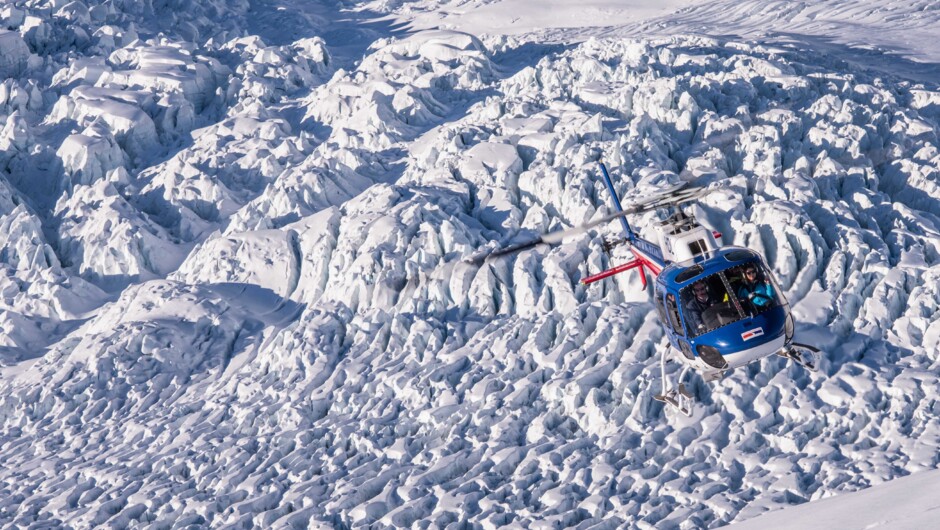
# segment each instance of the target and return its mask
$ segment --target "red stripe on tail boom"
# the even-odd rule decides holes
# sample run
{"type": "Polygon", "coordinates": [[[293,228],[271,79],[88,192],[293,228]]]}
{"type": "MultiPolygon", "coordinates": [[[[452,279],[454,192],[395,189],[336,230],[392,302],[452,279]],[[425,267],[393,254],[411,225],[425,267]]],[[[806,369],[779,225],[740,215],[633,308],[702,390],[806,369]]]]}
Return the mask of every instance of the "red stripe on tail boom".
{"type": "MultiPolygon", "coordinates": [[[[641,265],[646,268],[641,268],[641,272],[645,271],[645,269],[649,269],[654,275],[658,275],[661,271],[661,268],[652,260],[641,251],[634,246],[631,250],[635,257],[635,261],[639,261],[641,265]]],[[[645,287],[645,281],[644,284],[645,287]]]]}

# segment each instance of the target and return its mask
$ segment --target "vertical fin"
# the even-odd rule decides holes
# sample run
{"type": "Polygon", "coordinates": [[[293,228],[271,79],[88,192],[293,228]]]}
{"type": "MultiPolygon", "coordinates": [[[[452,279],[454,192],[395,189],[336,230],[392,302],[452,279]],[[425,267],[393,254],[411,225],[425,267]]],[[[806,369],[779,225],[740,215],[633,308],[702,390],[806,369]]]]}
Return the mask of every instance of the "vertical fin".
{"type": "MultiPolygon", "coordinates": [[[[617,212],[622,212],[623,210],[619,199],[614,188],[606,166],[602,163],[599,163],[607,187],[612,198],[613,204],[617,212]]],[[[627,239],[632,243],[635,239],[635,235],[632,230],[626,218],[627,217],[620,217],[620,221],[625,231],[627,239]]]]}

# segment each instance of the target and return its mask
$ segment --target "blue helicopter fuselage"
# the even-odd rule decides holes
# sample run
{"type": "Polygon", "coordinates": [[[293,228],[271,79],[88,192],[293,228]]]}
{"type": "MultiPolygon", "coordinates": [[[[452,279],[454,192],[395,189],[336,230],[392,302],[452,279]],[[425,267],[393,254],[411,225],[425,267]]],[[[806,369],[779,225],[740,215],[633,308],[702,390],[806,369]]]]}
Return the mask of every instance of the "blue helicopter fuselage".
{"type": "MultiPolygon", "coordinates": [[[[699,191],[695,188],[676,187],[666,194],[649,197],[643,202],[631,206],[632,213],[663,208],[673,208],[673,216],[659,224],[661,245],[654,243],[639,236],[632,228],[624,215],[618,216],[635,260],[582,280],[583,284],[590,283],[623,271],[639,268],[644,287],[646,269],[655,275],[654,302],[672,346],[681,353],[680,360],[706,374],[714,374],[743,365],[780,351],[788,345],[793,335],[793,323],[788,304],[760,255],[752,250],[740,247],[721,247],[717,240],[721,237],[719,233],[707,230],[678,208],[678,204],[694,199],[699,191]],[[747,292],[744,287],[758,285],[757,279],[746,280],[743,273],[749,265],[760,271],[761,282],[767,286],[761,290],[747,292]],[[707,300],[697,305],[692,300],[692,286],[698,282],[704,284],[707,300]]],[[[603,178],[616,212],[625,213],[606,167],[600,163],[603,178]]]]}
{"type": "Polygon", "coordinates": [[[665,263],[655,279],[654,300],[671,343],[683,356],[683,361],[705,372],[715,372],[738,367],[776,352],[785,346],[792,337],[792,321],[788,326],[789,308],[778,288],[773,301],[768,301],[765,308],[757,309],[747,301],[738,299],[734,289],[720,302],[731,316],[711,329],[694,331],[690,322],[690,312],[683,302],[689,298],[687,289],[695,283],[709,281],[716,284],[719,279],[730,288],[726,274],[752,264],[769,275],[769,270],[758,253],[739,247],[723,247],[700,257],[691,263],[665,263]]]}
{"type": "MultiPolygon", "coordinates": [[[[604,248],[609,252],[615,245],[628,244],[634,259],[580,279],[582,284],[587,285],[630,270],[638,270],[643,289],[647,288],[647,271],[655,275],[653,301],[661,323],[676,354],[669,356],[685,364],[674,383],[666,376],[667,351],[659,358],[663,388],[654,398],[691,417],[694,396],[681,382],[693,367],[707,382],[718,380],[725,372],[776,353],[793,360],[812,371],[816,370],[817,348],[794,342],[794,321],[788,304],[772,272],[758,253],[742,247],[722,246],[720,233],[697,223],[693,214],[683,210],[681,206],[706,196],[709,188],[670,180],[668,174],[661,181],[674,183],[659,191],[634,190],[635,199],[624,209],[605,165],[601,163],[600,168],[615,213],[578,228],[578,234],[591,227],[619,218],[625,237],[612,243],[605,241],[604,248]],[[657,216],[647,220],[658,233],[659,244],[640,237],[630,226],[627,215],[656,211],[657,216]]],[[[539,237],[536,244],[558,238],[539,237]]]]}

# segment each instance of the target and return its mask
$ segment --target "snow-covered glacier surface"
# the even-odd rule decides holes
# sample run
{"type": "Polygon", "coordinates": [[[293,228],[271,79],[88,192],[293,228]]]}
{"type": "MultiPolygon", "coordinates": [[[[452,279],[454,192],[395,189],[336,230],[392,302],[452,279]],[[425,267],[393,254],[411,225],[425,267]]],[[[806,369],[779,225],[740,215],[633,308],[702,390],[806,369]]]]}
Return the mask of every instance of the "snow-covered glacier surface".
{"type": "MultiPolygon", "coordinates": [[[[0,8],[0,311],[0,526],[21,527],[492,528],[700,528],[747,520],[767,511],[865,488],[940,465],[940,171],[940,87],[861,66],[832,51],[704,36],[586,38],[476,35],[449,30],[412,31],[387,21],[418,3],[72,1],[27,0],[0,8]],[[606,192],[596,173],[599,160],[612,166],[623,198],[640,197],[658,183],[692,178],[719,188],[694,208],[697,216],[732,242],[764,253],[800,321],[797,333],[826,352],[813,375],[780,358],[767,358],[712,384],[692,379],[699,405],[693,418],[676,417],[651,398],[660,390],[659,357],[669,345],[636,275],[585,288],[578,280],[626,258],[603,252],[603,231],[480,266],[465,261],[471,254],[608,214],[606,192]]],[[[644,230],[657,220],[649,214],[634,221],[644,230]]]]}
{"type": "Polygon", "coordinates": [[[742,530],[772,528],[781,529],[800,529],[810,527],[835,527],[849,529],[929,528],[935,525],[935,511],[940,505],[935,493],[940,482],[940,471],[934,470],[904,477],[863,490],[816,501],[763,515],[732,526],[733,530],[742,530]]]}

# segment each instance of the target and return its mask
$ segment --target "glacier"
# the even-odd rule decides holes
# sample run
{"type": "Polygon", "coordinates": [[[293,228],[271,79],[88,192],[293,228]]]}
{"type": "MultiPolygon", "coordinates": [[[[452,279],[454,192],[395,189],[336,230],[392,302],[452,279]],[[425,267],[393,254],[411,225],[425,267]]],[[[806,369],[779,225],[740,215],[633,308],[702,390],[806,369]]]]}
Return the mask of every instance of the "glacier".
{"type": "MultiPolygon", "coordinates": [[[[455,2],[162,1],[22,0],[0,8],[0,418],[0,525],[13,527],[130,528],[224,527],[303,528],[701,528],[762,519],[765,512],[924,475],[940,466],[940,287],[940,90],[930,49],[861,49],[849,38],[859,23],[873,25],[880,43],[895,43],[906,30],[935,26],[940,11],[924,2],[832,2],[816,9],[799,2],[691,2],[677,12],[610,26],[598,20],[511,32],[485,31],[474,16],[449,26],[455,2]],[[690,388],[701,404],[693,418],[676,417],[651,398],[660,388],[658,361],[669,345],[637,275],[623,275],[586,288],[578,280],[627,258],[602,250],[618,226],[478,266],[466,258],[546,231],[575,226],[611,212],[596,167],[603,160],[613,169],[621,197],[639,197],[666,182],[694,179],[720,188],[695,206],[695,215],[732,243],[762,252],[793,307],[800,336],[824,349],[819,374],[809,374],[781,358],[767,358],[709,385],[696,378],[690,388]],[[794,34],[758,34],[794,19],[794,34]],[[791,14],[765,24],[766,8],[791,14]],[[824,46],[809,38],[829,32],[824,46]]],[[[658,220],[650,212],[633,220],[642,232],[658,220]]],[[[500,5],[467,2],[477,15],[500,5]]]]}

